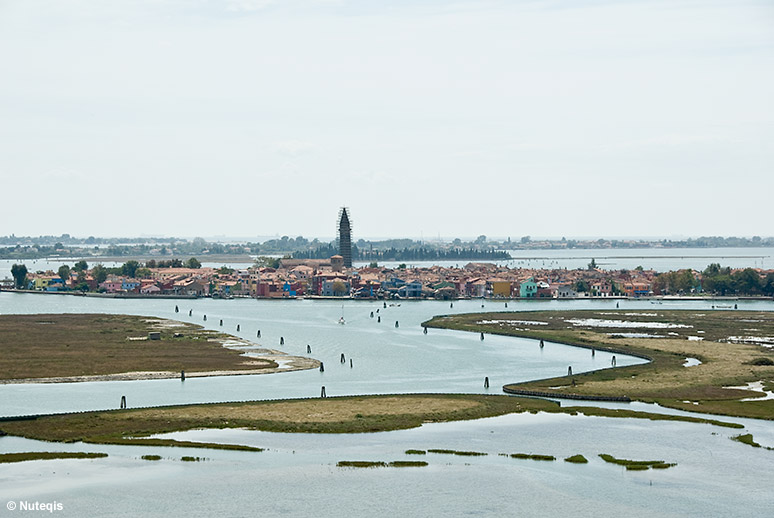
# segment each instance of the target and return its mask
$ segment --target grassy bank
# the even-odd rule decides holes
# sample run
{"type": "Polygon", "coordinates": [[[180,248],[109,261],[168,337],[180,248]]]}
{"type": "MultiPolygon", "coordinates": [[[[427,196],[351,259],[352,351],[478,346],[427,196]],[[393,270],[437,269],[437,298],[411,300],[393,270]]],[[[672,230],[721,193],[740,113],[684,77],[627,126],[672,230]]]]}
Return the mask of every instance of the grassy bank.
{"type": "Polygon", "coordinates": [[[40,315],[0,315],[0,376],[5,380],[109,375],[132,372],[231,371],[277,368],[277,364],[271,360],[246,358],[240,352],[222,347],[223,340],[237,339],[228,335],[206,330],[197,325],[151,317],[93,314],[44,314],[40,315]],[[160,340],[145,340],[152,331],[160,333],[160,340]]]}
{"type": "Polygon", "coordinates": [[[765,390],[774,390],[774,351],[758,344],[734,342],[734,337],[774,337],[774,312],[671,310],[635,311],[547,311],[471,314],[436,317],[421,325],[433,328],[454,329],[531,338],[536,340],[531,346],[537,348],[537,341],[555,342],[647,358],[651,361],[646,364],[509,385],[508,389],[540,391],[560,395],[569,394],[610,397],[626,396],[633,399],[697,412],[774,420],[774,400],[740,401],[764,395],[757,391],[725,388],[762,380],[765,390]],[[690,367],[684,367],[685,358],[697,358],[703,363],[690,367]],[[652,337],[626,337],[631,332],[648,334],[652,337]]]}
{"type": "MultiPolygon", "coordinates": [[[[743,428],[739,425],[716,421],[629,411],[622,413],[613,410],[590,408],[586,409],[562,408],[554,402],[540,399],[494,395],[449,394],[445,395],[404,395],[368,396],[192,405],[43,416],[32,419],[9,419],[0,421],[0,433],[47,441],[76,442],[154,446],[172,446],[263,451],[255,447],[179,441],[150,437],[158,434],[195,429],[241,428],[277,432],[328,433],[356,433],[377,432],[417,427],[426,422],[442,422],[475,419],[524,412],[543,412],[577,414],[580,410],[587,415],[695,422],[743,428]]],[[[453,450],[409,450],[406,454],[446,453],[456,455],[475,455],[477,452],[457,452],[453,450]]]]}
{"type": "Polygon", "coordinates": [[[5,463],[11,463],[35,460],[72,459],[90,459],[107,457],[108,455],[104,453],[84,452],[21,452],[19,453],[6,453],[0,454],[0,464],[5,463]]]}

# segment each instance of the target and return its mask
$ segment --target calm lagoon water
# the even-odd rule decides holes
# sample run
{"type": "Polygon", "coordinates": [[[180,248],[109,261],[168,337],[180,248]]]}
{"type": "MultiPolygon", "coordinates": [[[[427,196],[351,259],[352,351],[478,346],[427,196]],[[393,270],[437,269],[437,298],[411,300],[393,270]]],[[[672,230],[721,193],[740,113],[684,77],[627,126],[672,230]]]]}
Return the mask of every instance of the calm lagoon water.
{"type": "MultiPolygon", "coordinates": [[[[774,248],[673,248],[667,249],[652,248],[648,249],[582,249],[560,250],[509,250],[512,259],[495,263],[513,268],[585,268],[593,257],[600,267],[607,270],[643,268],[665,271],[687,268],[703,270],[711,263],[718,263],[735,268],[754,267],[769,269],[774,268],[774,248]]],[[[0,278],[11,277],[10,272],[11,266],[16,262],[25,264],[30,271],[49,270],[55,271],[63,264],[73,265],[73,260],[66,261],[55,258],[30,260],[0,260],[0,278]]],[[[379,264],[393,268],[404,262],[411,266],[424,267],[439,265],[447,267],[463,266],[470,261],[384,261],[379,264]]],[[[225,263],[234,268],[247,268],[251,263],[225,263]]],[[[203,266],[219,268],[224,263],[203,262],[203,266]]],[[[117,266],[122,263],[102,262],[106,266],[117,266]]],[[[86,261],[91,265],[101,261],[95,259],[86,261]]],[[[356,263],[355,266],[366,266],[368,261],[356,263]]]]}
{"type": "MultiPolygon", "coordinates": [[[[177,438],[256,445],[269,449],[264,453],[73,444],[51,444],[11,437],[0,437],[0,451],[105,451],[108,459],[41,461],[0,466],[0,513],[7,501],[63,502],[62,516],[389,516],[555,516],[769,516],[774,500],[772,491],[774,452],[753,448],[728,439],[741,431],[696,424],[540,414],[507,416],[460,423],[427,424],[417,429],[373,434],[337,435],[282,434],[239,430],[199,430],[170,435],[177,438]],[[487,457],[425,456],[430,466],[423,468],[342,469],[335,466],[338,460],[406,460],[405,449],[447,448],[487,452],[487,457]],[[679,466],[663,471],[627,472],[596,457],[601,452],[632,459],[677,462],[679,466]],[[552,454],[560,458],[556,463],[519,460],[495,455],[516,452],[552,454]],[[591,460],[588,465],[572,465],[560,459],[580,452],[591,460]],[[181,463],[183,454],[208,458],[205,462],[181,463]],[[165,458],[156,463],[139,459],[144,454],[158,454],[165,458]]],[[[292,354],[306,355],[306,344],[312,345],[312,356],[325,362],[326,370],[267,375],[136,382],[0,386],[0,415],[118,407],[120,395],[126,395],[130,407],[188,402],[318,396],[323,384],[329,395],[400,392],[483,392],[483,376],[490,377],[492,394],[504,383],[564,374],[570,364],[575,372],[610,366],[610,355],[548,343],[542,352],[534,341],[488,335],[482,342],[476,334],[435,330],[423,335],[419,323],[438,313],[503,311],[504,303],[474,301],[436,302],[406,302],[387,308],[375,302],[216,300],[130,300],[1,293],[0,313],[94,312],[140,314],[192,321],[216,330],[218,319],[224,318],[224,330],[292,354]],[[341,352],[353,360],[353,368],[338,363],[341,352]],[[383,322],[369,316],[378,309],[383,322]],[[336,324],[342,314],[348,325],[336,324]]],[[[615,301],[510,301],[508,310],[615,308],[615,301]]],[[[666,302],[656,307],[645,301],[620,301],[621,309],[712,308],[709,301],[666,302]]],[[[774,446],[774,423],[726,418],[743,424],[765,446],[774,446]]],[[[773,310],[772,302],[739,301],[740,309],[773,310]]],[[[619,367],[642,360],[617,356],[619,367]]],[[[632,404],[630,408],[656,410],[652,405],[632,404]]]]}

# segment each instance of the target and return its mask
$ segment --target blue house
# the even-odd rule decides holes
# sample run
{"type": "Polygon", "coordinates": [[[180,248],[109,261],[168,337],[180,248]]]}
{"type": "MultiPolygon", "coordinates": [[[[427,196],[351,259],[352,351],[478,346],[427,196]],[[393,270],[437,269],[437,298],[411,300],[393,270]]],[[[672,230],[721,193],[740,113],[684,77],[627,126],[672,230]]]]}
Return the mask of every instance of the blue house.
{"type": "Polygon", "coordinates": [[[523,298],[532,298],[536,297],[538,287],[536,283],[531,276],[530,278],[520,283],[519,296],[523,298]]]}
{"type": "Polygon", "coordinates": [[[403,298],[417,298],[421,297],[422,293],[422,284],[417,280],[413,280],[413,281],[406,283],[398,289],[398,295],[403,298]]]}

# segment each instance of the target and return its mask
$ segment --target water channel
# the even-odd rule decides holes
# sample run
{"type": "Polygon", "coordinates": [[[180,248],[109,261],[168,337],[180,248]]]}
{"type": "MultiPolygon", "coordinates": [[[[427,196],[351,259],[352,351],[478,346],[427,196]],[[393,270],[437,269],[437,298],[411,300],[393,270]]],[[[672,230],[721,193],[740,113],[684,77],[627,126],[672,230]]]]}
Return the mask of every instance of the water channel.
{"type": "MultiPolygon", "coordinates": [[[[170,435],[176,438],[257,445],[268,449],[261,453],[75,444],[50,444],[13,437],[0,437],[0,451],[103,451],[110,455],[107,459],[39,461],[0,466],[0,502],[25,500],[63,503],[62,516],[360,516],[470,516],[546,516],[562,514],[577,516],[768,516],[774,501],[771,490],[774,453],[729,440],[741,431],[701,424],[543,414],[505,416],[468,422],[428,424],[416,429],[372,434],[338,435],[283,434],[240,430],[197,430],[170,435]],[[407,460],[405,449],[443,448],[482,451],[490,455],[475,458],[427,454],[425,468],[344,469],[335,467],[338,460],[407,460]],[[601,452],[632,459],[660,459],[679,465],[662,471],[627,472],[596,457],[601,452]],[[554,454],[558,462],[542,462],[514,459],[496,455],[516,452],[554,454]],[[580,452],[591,460],[587,465],[573,465],[560,459],[580,452]],[[202,463],[180,462],[182,454],[207,457],[202,463]],[[160,454],[163,460],[153,463],[139,459],[146,454],[160,454]]],[[[305,355],[307,343],[312,347],[312,356],[325,362],[325,371],[171,380],[0,386],[0,416],[118,407],[120,395],[126,395],[130,407],[195,402],[318,396],[323,384],[329,395],[411,392],[483,392],[484,375],[491,379],[490,393],[499,393],[503,383],[565,374],[570,364],[575,372],[610,367],[609,354],[553,344],[540,348],[531,340],[487,335],[483,342],[474,334],[430,329],[426,336],[418,324],[436,314],[504,311],[504,302],[455,301],[452,309],[448,302],[405,302],[385,308],[381,302],[214,300],[135,300],[1,293],[0,313],[123,313],[175,318],[222,330],[292,354],[305,355]],[[341,352],[353,360],[352,368],[339,362],[341,352]],[[378,308],[382,321],[370,317],[378,308]],[[346,326],[336,323],[344,315],[346,326]]],[[[510,301],[508,310],[612,309],[616,301],[510,301]]],[[[723,418],[744,424],[759,443],[774,447],[774,422],[723,418]]],[[[711,301],[665,302],[656,309],[711,309],[711,301]]],[[[739,310],[774,310],[772,302],[739,301],[739,310]]],[[[655,310],[649,301],[620,301],[621,309],[655,310]]],[[[643,360],[617,355],[618,367],[643,360]]],[[[669,411],[634,402],[629,408],[669,411]]]]}

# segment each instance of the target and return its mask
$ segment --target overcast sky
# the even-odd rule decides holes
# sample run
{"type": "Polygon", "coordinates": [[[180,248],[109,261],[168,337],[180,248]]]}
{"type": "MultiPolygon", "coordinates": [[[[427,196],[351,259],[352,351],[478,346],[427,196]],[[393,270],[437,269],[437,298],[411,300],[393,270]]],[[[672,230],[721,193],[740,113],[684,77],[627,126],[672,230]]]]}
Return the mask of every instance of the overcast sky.
{"type": "Polygon", "coordinates": [[[61,234],[107,236],[333,236],[339,206],[350,206],[355,237],[580,236],[774,235],[774,2],[767,1],[538,1],[158,0],[0,0],[0,235],[61,234]]]}

